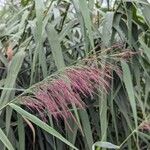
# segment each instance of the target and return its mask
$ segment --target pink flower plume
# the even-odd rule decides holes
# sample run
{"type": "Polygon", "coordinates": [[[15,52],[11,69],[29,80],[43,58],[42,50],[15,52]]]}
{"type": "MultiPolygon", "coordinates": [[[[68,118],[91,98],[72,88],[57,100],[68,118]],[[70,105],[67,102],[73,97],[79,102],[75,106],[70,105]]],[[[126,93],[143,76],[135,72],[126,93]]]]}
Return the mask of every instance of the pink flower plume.
{"type": "Polygon", "coordinates": [[[69,117],[72,117],[74,120],[72,112],[70,111],[70,107],[71,109],[74,104],[77,108],[82,109],[86,106],[81,97],[89,97],[93,98],[96,87],[97,89],[100,85],[106,92],[109,86],[109,82],[105,81],[111,76],[107,74],[105,70],[101,70],[97,68],[93,67],[73,67],[75,68],[70,68],[65,70],[64,74],[59,76],[51,81],[43,84],[45,86],[39,86],[32,96],[24,96],[23,99],[23,103],[32,110],[36,110],[41,116],[44,111],[48,111],[55,119],[61,118],[65,120],[69,117]]]}

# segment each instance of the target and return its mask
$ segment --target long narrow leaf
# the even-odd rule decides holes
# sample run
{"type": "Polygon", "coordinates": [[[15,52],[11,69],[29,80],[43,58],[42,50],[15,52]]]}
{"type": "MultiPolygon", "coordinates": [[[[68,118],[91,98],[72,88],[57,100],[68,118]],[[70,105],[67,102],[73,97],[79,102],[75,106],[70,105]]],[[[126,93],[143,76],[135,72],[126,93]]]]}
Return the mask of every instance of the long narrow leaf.
{"type": "Polygon", "coordinates": [[[3,143],[8,149],[9,150],[14,150],[14,149],[12,145],[9,140],[4,133],[0,127],[0,139],[3,143]]]}
{"type": "Polygon", "coordinates": [[[75,150],[79,150],[67,140],[59,133],[54,129],[44,122],[39,119],[33,115],[24,110],[20,107],[16,105],[11,103],[11,104],[8,105],[19,113],[19,114],[28,119],[35,124],[44,130],[56,137],[65,143],[69,146],[75,149],[75,150]]]}
{"type": "Polygon", "coordinates": [[[125,61],[121,61],[121,63],[123,71],[123,78],[125,86],[127,91],[131,106],[134,118],[136,129],[137,127],[137,115],[136,102],[134,93],[134,89],[132,81],[131,73],[128,65],[125,61]]]}

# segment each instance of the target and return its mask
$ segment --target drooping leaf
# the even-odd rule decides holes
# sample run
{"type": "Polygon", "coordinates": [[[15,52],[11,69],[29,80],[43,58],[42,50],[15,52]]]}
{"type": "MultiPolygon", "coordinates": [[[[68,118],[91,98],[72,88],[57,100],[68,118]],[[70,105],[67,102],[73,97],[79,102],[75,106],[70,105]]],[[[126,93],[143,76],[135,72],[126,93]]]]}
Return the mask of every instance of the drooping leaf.
{"type": "Polygon", "coordinates": [[[22,108],[16,105],[11,103],[11,104],[8,105],[15,110],[21,115],[29,120],[44,130],[56,137],[60,140],[67,144],[68,145],[76,150],[79,150],[73,145],[59,133],[53,128],[51,127],[47,124],[39,119],[35,116],[22,109],[22,108]]]}

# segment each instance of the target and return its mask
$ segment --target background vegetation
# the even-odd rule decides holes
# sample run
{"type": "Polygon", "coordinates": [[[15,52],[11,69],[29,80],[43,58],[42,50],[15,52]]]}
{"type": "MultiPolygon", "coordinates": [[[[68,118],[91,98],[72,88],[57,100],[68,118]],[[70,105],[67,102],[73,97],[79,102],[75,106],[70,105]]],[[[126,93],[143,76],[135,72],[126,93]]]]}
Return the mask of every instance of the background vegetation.
{"type": "MultiPolygon", "coordinates": [[[[150,5],[147,0],[122,0],[111,1],[107,0],[106,7],[102,7],[102,1],[88,0],[22,0],[20,1],[8,1],[0,12],[0,115],[0,149],[19,150],[70,150],[74,149],[85,150],[115,149],[140,150],[146,150],[150,149],[150,94],[150,16],[150,5]],[[110,85],[106,91],[102,84],[100,87],[96,86],[94,90],[93,97],[85,96],[80,92],[79,94],[85,104],[84,108],[78,107],[72,102],[72,106],[66,107],[74,117],[63,118],[55,117],[46,109],[42,112],[27,106],[22,100],[25,95],[28,99],[33,98],[33,94],[42,87],[46,85],[51,85],[51,79],[57,80],[59,76],[63,74],[65,70],[78,67],[84,70],[88,63],[89,68],[94,65],[103,71],[101,78],[110,85]],[[108,73],[111,77],[107,78],[108,73]]],[[[83,90],[87,87],[83,86],[83,90]]]]}

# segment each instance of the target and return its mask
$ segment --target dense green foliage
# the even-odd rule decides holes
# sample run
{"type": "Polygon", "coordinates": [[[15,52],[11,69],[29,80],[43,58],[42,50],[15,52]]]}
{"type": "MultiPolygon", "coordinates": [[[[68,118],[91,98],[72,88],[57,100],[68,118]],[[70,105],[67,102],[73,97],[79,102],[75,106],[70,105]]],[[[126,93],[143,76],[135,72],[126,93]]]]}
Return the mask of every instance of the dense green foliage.
{"type": "Polygon", "coordinates": [[[112,2],[108,0],[106,7],[102,7],[101,2],[93,0],[21,0],[21,3],[16,4],[10,3],[0,10],[0,112],[0,150],[6,149],[13,150],[15,149],[20,150],[71,150],[75,149],[84,150],[116,149],[139,150],[146,150],[150,149],[150,82],[150,4],[145,0],[133,0],[115,1],[112,7],[112,2]],[[51,84],[50,80],[68,68],[76,66],[82,67],[86,60],[90,60],[91,65],[93,64],[100,68],[107,66],[111,72],[111,78],[108,82],[110,83],[107,92],[101,87],[95,90],[94,97],[83,97],[83,101],[87,104],[84,109],[79,108],[74,105],[68,106],[75,119],[69,118],[66,121],[62,119],[56,120],[50,113],[46,111],[46,122],[44,122],[38,112],[25,106],[21,101],[24,95],[30,97],[32,93],[37,87],[46,84],[51,84]],[[71,129],[66,125],[70,124],[71,129]]]}

